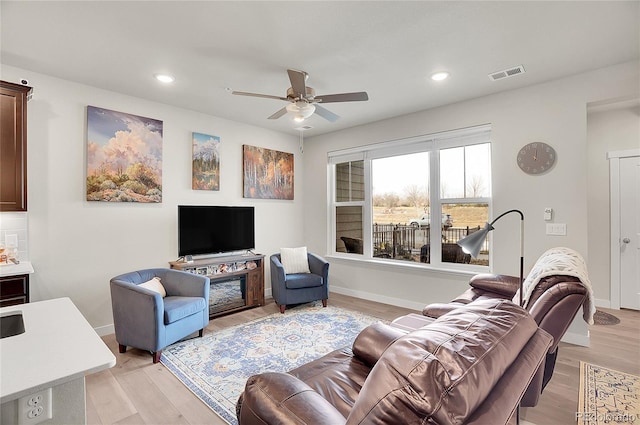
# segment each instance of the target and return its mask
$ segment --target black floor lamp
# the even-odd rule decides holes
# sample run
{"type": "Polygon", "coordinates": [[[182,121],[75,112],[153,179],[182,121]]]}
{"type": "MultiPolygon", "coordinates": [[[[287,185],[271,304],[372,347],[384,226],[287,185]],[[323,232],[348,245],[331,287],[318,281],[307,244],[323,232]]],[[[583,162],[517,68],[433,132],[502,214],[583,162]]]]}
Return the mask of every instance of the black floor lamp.
{"type": "Polygon", "coordinates": [[[483,228],[459,240],[457,243],[465,253],[469,254],[475,258],[477,257],[488,232],[494,230],[493,224],[507,214],[514,212],[519,214],[521,218],[520,233],[520,271],[519,294],[519,305],[523,307],[523,285],[524,275],[523,277],[524,267],[524,215],[520,210],[512,209],[500,215],[490,223],[486,223],[483,228]]]}

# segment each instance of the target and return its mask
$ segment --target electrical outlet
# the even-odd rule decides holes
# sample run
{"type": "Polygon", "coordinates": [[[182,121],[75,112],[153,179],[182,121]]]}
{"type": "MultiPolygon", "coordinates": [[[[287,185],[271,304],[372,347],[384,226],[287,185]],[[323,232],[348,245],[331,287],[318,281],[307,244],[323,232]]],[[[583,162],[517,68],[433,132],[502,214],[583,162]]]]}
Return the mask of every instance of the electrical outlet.
{"type": "Polygon", "coordinates": [[[18,425],[34,425],[52,418],[52,387],[33,394],[20,398],[18,404],[19,408],[18,415],[18,425]]]}
{"type": "Polygon", "coordinates": [[[8,247],[18,247],[18,235],[16,234],[8,234],[6,235],[5,236],[5,245],[8,247]]]}

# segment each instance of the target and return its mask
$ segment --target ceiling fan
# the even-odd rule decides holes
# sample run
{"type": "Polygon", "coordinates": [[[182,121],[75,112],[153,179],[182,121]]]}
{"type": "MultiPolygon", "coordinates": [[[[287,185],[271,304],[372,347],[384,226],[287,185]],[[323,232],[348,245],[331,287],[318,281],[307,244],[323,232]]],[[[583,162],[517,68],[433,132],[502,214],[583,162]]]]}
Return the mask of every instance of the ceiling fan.
{"type": "Polygon", "coordinates": [[[319,105],[319,103],[352,102],[350,101],[368,101],[368,96],[366,92],[343,93],[326,95],[316,95],[314,89],[306,85],[308,74],[303,71],[288,69],[287,72],[291,83],[291,87],[287,89],[286,97],[236,91],[232,91],[232,94],[237,95],[257,97],[272,99],[282,100],[290,102],[289,104],[268,117],[268,119],[277,119],[289,112],[295,121],[301,122],[315,113],[329,121],[334,122],[338,120],[339,116],[319,105]]]}

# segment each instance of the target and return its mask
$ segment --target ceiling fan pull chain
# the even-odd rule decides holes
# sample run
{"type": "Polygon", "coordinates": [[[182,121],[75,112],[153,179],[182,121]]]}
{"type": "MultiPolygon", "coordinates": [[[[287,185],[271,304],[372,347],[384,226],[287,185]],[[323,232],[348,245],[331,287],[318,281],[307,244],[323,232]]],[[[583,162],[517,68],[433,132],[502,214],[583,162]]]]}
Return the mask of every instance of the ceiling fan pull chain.
{"type": "Polygon", "coordinates": [[[304,148],[303,146],[304,140],[303,135],[304,131],[302,130],[300,130],[299,143],[299,149],[301,154],[305,153],[304,152],[304,148]]]}

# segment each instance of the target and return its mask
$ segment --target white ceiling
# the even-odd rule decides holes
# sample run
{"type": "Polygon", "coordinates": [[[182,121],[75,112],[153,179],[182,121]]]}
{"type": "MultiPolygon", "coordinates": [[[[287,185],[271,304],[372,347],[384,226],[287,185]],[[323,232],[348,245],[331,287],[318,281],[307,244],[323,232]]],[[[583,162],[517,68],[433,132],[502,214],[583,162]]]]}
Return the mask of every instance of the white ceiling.
{"type": "MultiPolygon", "coordinates": [[[[333,124],[316,115],[303,123],[314,128],[306,132],[307,137],[541,82],[640,58],[640,1],[612,2],[571,1],[565,2],[515,1],[484,2],[422,1],[256,1],[151,1],[129,2],[124,1],[45,2],[0,1],[1,26],[1,63],[109,90],[293,134],[299,126],[286,116],[274,121],[266,118],[287,104],[283,101],[231,95],[229,89],[284,96],[289,85],[286,68],[304,70],[310,74],[307,84],[319,94],[368,91],[369,102],[334,103],[323,106],[342,117],[333,124]],[[493,82],[487,74],[523,64],[526,74],[493,82]],[[151,77],[158,72],[172,73],[177,79],[171,86],[160,84],[151,77]],[[450,79],[437,83],[428,78],[434,71],[450,71],[450,79]]],[[[30,81],[37,93],[38,82],[30,81]]]]}

